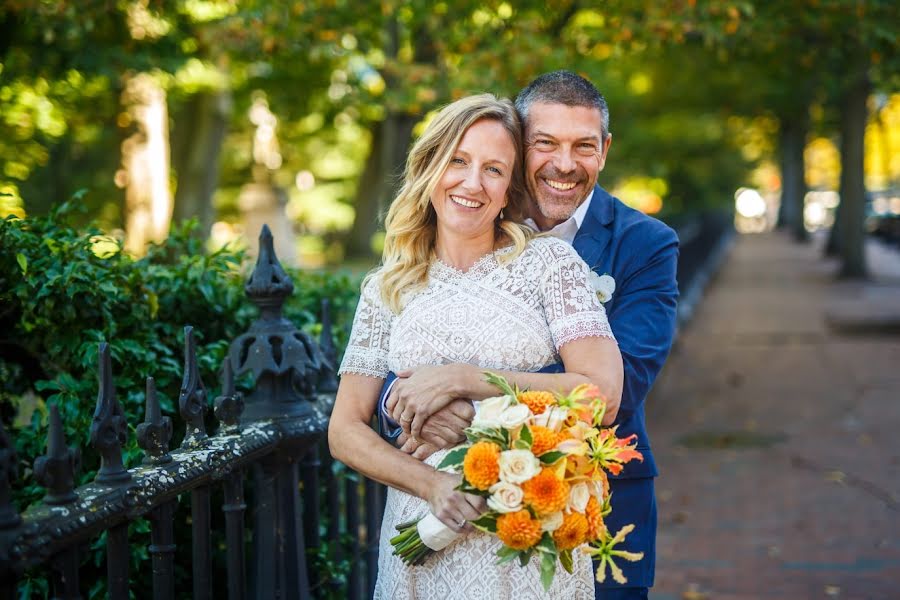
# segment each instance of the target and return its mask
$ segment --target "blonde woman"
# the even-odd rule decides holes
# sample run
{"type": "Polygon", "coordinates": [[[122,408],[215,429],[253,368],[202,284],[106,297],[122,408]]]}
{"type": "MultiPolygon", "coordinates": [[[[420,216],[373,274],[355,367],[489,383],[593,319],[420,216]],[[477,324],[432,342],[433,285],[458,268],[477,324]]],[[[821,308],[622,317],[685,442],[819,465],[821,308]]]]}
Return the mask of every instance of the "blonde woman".
{"type": "MultiPolygon", "coordinates": [[[[524,192],[521,124],[511,103],[485,93],[453,102],[438,113],[409,153],[402,188],[388,212],[383,263],[364,283],[350,339],[340,371],[342,376],[328,432],[332,455],[365,475],[390,486],[382,525],[376,598],[543,598],[538,560],[523,568],[514,563],[496,566],[499,541],[467,525],[486,509],[483,498],[454,490],[460,476],[435,470],[446,450],[420,461],[386,443],[369,425],[387,372],[431,365],[477,376],[484,368],[501,372],[518,385],[566,391],[583,382],[595,383],[616,407],[622,390],[622,361],[604,311],[588,281],[589,269],[568,244],[550,237],[537,237],[521,223],[524,192]],[[408,567],[392,554],[389,542],[396,525],[425,515],[429,510],[454,531],[466,533],[421,566],[408,567]],[[556,362],[565,362],[567,373],[551,374],[533,372],[556,362]]],[[[594,598],[593,576],[589,557],[577,553],[573,575],[558,572],[549,597],[594,598]]],[[[414,419],[421,422],[445,405],[440,400],[403,417],[407,427],[414,419]]],[[[495,392],[485,385],[483,397],[495,392]]]]}

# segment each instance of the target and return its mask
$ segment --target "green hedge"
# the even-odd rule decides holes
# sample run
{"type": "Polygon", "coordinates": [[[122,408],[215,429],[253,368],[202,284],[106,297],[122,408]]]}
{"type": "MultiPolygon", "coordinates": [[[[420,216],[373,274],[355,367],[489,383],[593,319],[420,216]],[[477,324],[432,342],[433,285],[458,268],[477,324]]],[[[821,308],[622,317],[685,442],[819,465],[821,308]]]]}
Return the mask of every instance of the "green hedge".
{"type": "MultiPolygon", "coordinates": [[[[194,325],[201,374],[211,399],[219,391],[218,372],[230,342],[246,330],[258,313],[242,289],[250,268],[241,252],[230,249],[209,253],[191,221],[175,229],[164,243],[154,246],[138,261],[125,254],[117,241],[95,228],[80,230],[69,224],[78,207],[77,197],[43,217],[20,219],[11,216],[0,222],[0,409],[4,428],[13,440],[19,460],[19,477],[14,486],[14,500],[21,510],[42,497],[44,491],[31,476],[34,459],[45,452],[48,403],[59,406],[68,445],[78,445],[83,452],[82,484],[92,480],[100,461],[89,445],[89,430],[97,395],[97,352],[99,341],[110,342],[116,391],[130,427],[125,457],[127,467],[138,464],[142,457],[133,429],[143,420],[145,377],[154,376],[164,413],[173,416],[179,443],[177,400],[183,373],[183,326],[194,325]]],[[[318,336],[321,299],[330,298],[337,347],[344,348],[358,295],[359,276],[291,271],[296,290],[285,306],[285,314],[297,327],[318,336]]],[[[41,594],[47,583],[41,579],[29,579],[19,595],[41,594]]],[[[96,542],[90,563],[102,564],[102,545],[96,542]]],[[[133,544],[133,570],[145,552],[133,544]]],[[[92,587],[90,597],[104,593],[102,584],[92,587]]],[[[138,534],[147,527],[138,523],[138,534]]]]}

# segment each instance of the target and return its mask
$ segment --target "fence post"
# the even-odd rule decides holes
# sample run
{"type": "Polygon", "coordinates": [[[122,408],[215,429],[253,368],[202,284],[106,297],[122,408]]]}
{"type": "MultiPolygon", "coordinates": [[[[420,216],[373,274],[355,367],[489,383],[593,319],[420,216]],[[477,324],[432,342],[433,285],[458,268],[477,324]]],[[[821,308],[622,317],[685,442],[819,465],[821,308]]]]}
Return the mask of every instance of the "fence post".
{"type": "Polygon", "coordinates": [[[227,358],[235,376],[251,371],[256,384],[245,400],[244,421],[270,420],[280,427],[284,437],[277,450],[261,461],[254,470],[256,482],[256,504],[254,511],[253,561],[250,579],[251,597],[305,598],[309,596],[309,580],[307,572],[300,498],[298,462],[324,432],[326,420],[315,407],[315,391],[318,378],[327,366],[315,341],[282,316],[282,305],[294,289],[293,283],[276,258],[270,229],[263,225],[259,240],[259,254],[254,270],[245,286],[245,292],[260,310],[260,315],[247,332],[233,341],[227,358]]]}

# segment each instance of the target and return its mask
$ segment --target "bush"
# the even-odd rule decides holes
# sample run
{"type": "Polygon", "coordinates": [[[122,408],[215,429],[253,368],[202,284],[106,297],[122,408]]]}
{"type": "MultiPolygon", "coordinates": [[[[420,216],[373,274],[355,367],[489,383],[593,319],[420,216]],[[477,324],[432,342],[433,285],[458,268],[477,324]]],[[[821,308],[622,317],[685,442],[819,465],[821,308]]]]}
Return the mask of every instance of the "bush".
{"type": "MultiPolygon", "coordinates": [[[[0,410],[4,428],[11,434],[19,460],[19,479],[13,489],[15,503],[22,511],[45,493],[32,476],[33,459],[45,452],[48,402],[58,405],[68,444],[82,448],[83,462],[80,485],[93,479],[100,459],[89,446],[90,425],[98,391],[97,377],[98,345],[103,340],[110,342],[115,386],[130,429],[124,456],[126,466],[135,466],[143,457],[133,430],[144,418],[145,377],[154,376],[164,414],[174,415],[173,422],[179,424],[177,400],[183,372],[183,326],[194,325],[200,371],[211,400],[218,390],[218,372],[231,341],[246,330],[258,313],[242,291],[248,270],[242,253],[228,248],[209,254],[191,221],[175,229],[164,243],[153,246],[145,257],[135,260],[124,253],[119,242],[94,227],[79,231],[69,224],[70,217],[76,210],[76,199],[54,209],[46,218],[7,218],[0,223],[0,410]]],[[[358,292],[358,281],[346,275],[291,271],[296,290],[285,306],[285,314],[298,327],[318,336],[321,299],[331,299],[336,344],[344,347],[358,292]]],[[[133,560],[139,559],[145,549],[132,544],[133,560]]],[[[95,585],[90,596],[103,592],[95,585]]],[[[33,581],[38,590],[44,582],[33,581]]],[[[181,439],[177,431],[173,446],[181,439]]]]}

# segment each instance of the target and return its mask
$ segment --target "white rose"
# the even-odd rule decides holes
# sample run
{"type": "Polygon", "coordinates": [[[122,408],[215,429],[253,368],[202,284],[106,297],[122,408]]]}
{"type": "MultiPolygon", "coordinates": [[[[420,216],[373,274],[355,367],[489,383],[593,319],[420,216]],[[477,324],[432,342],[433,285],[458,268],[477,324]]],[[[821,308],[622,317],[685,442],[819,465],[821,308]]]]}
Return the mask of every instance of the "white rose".
{"type": "Polygon", "coordinates": [[[586,483],[582,482],[571,487],[569,497],[567,503],[567,508],[583,514],[591,495],[590,489],[586,483]]]}
{"type": "Polygon", "coordinates": [[[499,417],[512,401],[512,397],[504,395],[490,398],[474,403],[476,413],[471,426],[478,428],[496,428],[500,426],[499,417]]]}
{"type": "Polygon", "coordinates": [[[540,472],[540,460],[532,454],[530,450],[515,449],[517,450],[508,450],[501,452],[499,460],[500,480],[508,483],[519,484],[529,480],[540,472]]]}
{"type": "Polygon", "coordinates": [[[542,531],[553,532],[561,526],[564,520],[563,512],[561,511],[544,516],[540,520],[542,531]]]}
{"type": "Polygon", "coordinates": [[[516,404],[506,408],[501,414],[498,419],[501,426],[510,430],[515,429],[527,422],[531,418],[532,414],[530,408],[524,404],[516,404]]]}
{"type": "Polygon", "coordinates": [[[549,407],[541,414],[534,416],[533,424],[543,426],[555,432],[558,432],[564,423],[567,416],[567,410],[557,406],[549,407]]]}
{"type": "Polygon", "coordinates": [[[490,509],[500,513],[509,513],[521,510],[524,494],[521,488],[517,485],[501,481],[491,486],[488,491],[492,494],[487,500],[487,504],[490,509]]]}
{"type": "Polygon", "coordinates": [[[591,271],[589,279],[591,284],[595,290],[601,303],[606,303],[611,299],[616,287],[614,278],[607,274],[601,275],[591,271]]]}
{"type": "Polygon", "coordinates": [[[587,483],[590,494],[596,498],[602,505],[603,502],[603,497],[604,487],[602,481],[591,481],[587,483]]]}

